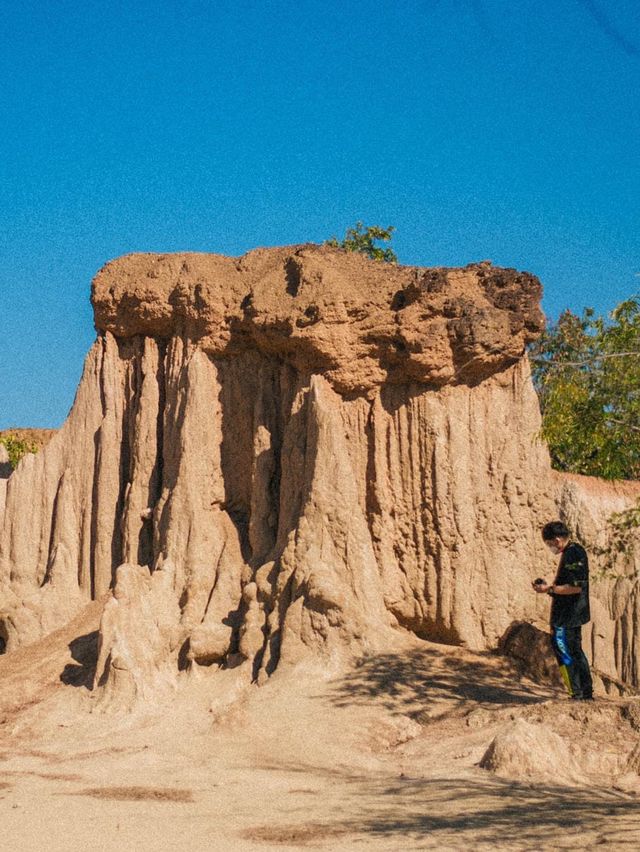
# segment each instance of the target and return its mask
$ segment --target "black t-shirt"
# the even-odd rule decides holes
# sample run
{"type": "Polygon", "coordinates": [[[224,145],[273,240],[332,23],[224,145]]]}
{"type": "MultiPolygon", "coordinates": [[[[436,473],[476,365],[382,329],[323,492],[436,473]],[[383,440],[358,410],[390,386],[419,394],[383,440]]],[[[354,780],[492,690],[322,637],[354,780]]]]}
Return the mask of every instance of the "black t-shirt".
{"type": "Polygon", "coordinates": [[[554,585],[568,585],[580,587],[580,593],[569,595],[553,595],[551,610],[551,626],[577,627],[590,621],[589,595],[589,570],[587,553],[582,546],[571,541],[562,553],[554,585]]]}

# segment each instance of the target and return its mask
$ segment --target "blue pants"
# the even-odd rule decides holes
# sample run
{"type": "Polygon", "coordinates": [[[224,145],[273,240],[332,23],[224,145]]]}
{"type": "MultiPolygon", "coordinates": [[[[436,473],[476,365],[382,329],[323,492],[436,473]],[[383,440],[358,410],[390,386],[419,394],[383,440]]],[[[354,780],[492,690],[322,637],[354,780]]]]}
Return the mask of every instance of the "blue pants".
{"type": "Polygon", "coordinates": [[[562,677],[570,697],[575,698],[592,698],[593,689],[589,665],[581,644],[581,627],[570,627],[552,626],[552,644],[562,677]]]}

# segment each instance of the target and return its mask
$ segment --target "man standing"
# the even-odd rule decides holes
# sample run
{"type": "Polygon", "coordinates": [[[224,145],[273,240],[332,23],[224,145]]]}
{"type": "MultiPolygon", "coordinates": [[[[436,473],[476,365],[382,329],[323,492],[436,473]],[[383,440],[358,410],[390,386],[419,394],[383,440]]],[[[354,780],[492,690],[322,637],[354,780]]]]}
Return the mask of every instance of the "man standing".
{"type": "Polygon", "coordinates": [[[581,627],[590,620],[589,595],[589,573],[587,553],[582,546],[570,540],[569,531],[564,523],[557,521],[548,523],[542,529],[542,538],[553,554],[561,555],[554,583],[549,585],[543,580],[532,584],[536,593],[546,593],[552,597],[551,612],[551,628],[553,649],[571,700],[593,700],[593,689],[589,665],[581,645],[581,627]]]}

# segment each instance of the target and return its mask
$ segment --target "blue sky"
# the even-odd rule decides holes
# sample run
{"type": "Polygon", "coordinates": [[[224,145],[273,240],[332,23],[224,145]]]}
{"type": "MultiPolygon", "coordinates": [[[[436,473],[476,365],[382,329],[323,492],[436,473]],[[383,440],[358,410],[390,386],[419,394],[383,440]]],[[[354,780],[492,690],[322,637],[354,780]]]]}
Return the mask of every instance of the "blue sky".
{"type": "Polygon", "coordinates": [[[603,312],[640,289],[640,14],[637,0],[450,0],[397,0],[390,2],[315,0],[135,2],[0,2],[0,425],[59,426],[66,417],[94,331],[88,298],[91,277],[109,259],[127,252],[193,250],[240,254],[256,246],[321,241],[359,220],[397,228],[394,246],[402,263],[459,266],[486,258],[538,274],[545,286],[544,308],[549,315],[591,304],[603,312]]]}

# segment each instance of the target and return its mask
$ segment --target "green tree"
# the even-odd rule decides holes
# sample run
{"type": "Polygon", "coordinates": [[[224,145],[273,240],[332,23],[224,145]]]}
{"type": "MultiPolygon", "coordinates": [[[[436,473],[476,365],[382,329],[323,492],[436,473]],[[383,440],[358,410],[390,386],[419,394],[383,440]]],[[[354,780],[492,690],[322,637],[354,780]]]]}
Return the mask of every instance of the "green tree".
{"type": "Polygon", "coordinates": [[[7,451],[9,458],[9,462],[14,470],[18,463],[26,453],[38,453],[38,447],[34,444],[25,440],[21,440],[14,435],[10,434],[0,436],[0,444],[4,445],[7,451]]]}
{"type": "Polygon", "coordinates": [[[619,304],[606,321],[591,309],[585,309],[581,317],[567,310],[531,348],[535,382],[540,398],[543,421],[542,435],[548,444],[553,464],[557,469],[614,479],[619,478],[640,479],[640,298],[633,297],[619,304]]]}
{"type": "Polygon", "coordinates": [[[397,262],[397,256],[390,247],[383,248],[377,245],[376,242],[390,242],[395,228],[391,226],[384,228],[377,226],[366,226],[358,220],[354,228],[348,228],[344,238],[340,243],[335,236],[326,241],[326,245],[337,247],[350,251],[362,253],[373,260],[387,262],[397,262]]]}

